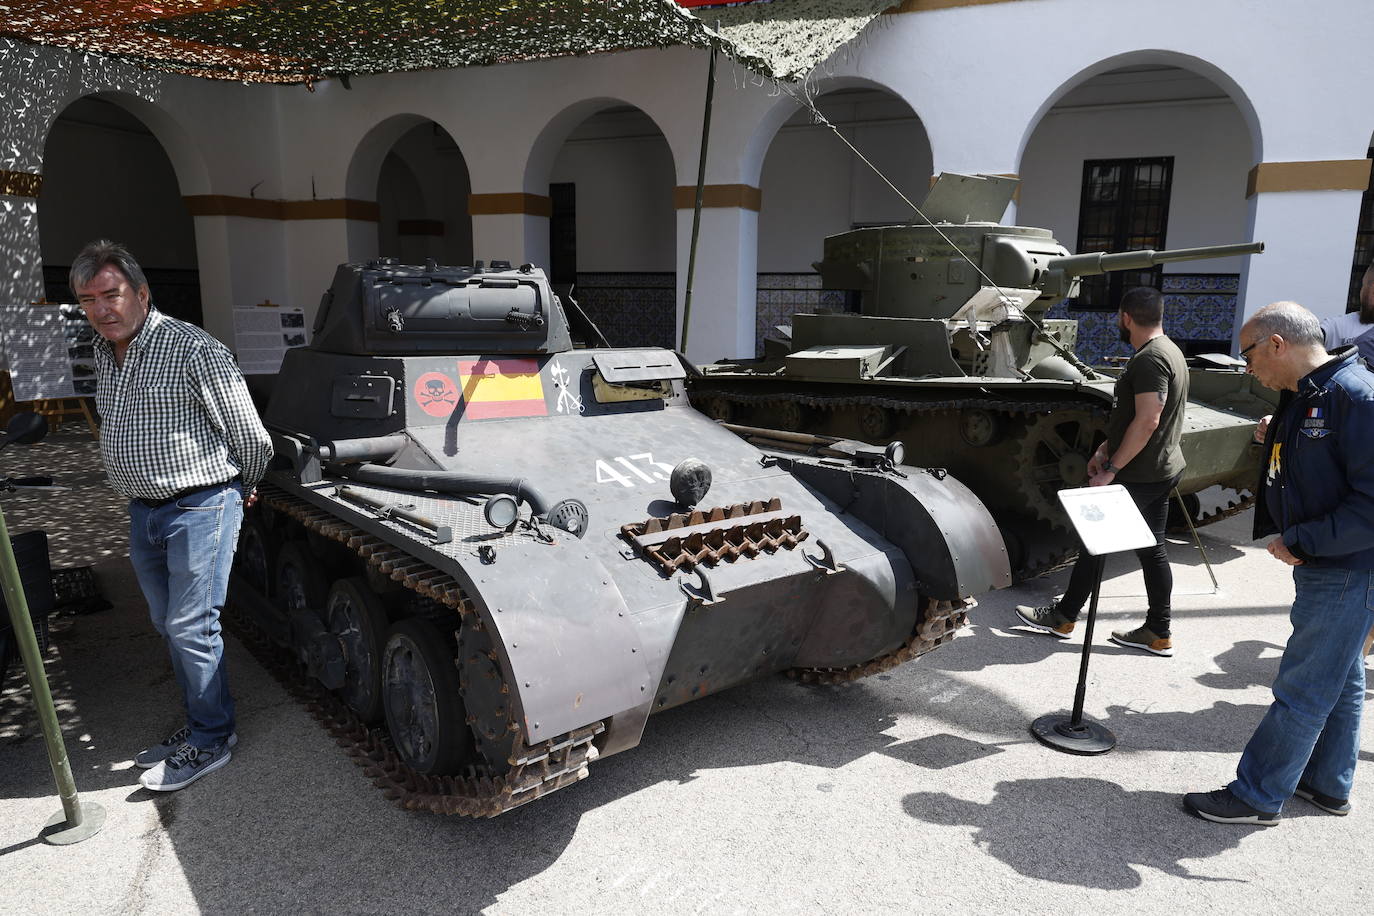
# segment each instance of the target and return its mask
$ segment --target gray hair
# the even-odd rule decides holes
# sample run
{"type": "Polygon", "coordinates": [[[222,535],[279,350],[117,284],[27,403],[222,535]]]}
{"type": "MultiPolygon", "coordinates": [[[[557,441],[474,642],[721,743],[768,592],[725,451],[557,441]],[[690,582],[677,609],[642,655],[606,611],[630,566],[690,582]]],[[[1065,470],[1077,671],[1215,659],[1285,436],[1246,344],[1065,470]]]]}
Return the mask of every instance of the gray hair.
{"type": "Polygon", "coordinates": [[[135,292],[148,286],[146,278],[138,263],[123,245],[101,238],[86,245],[75,258],[69,272],[69,285],[74,295],[79,295],[79,289],[88,285],[98,272],[108,266],[113,266],[123,274],[135,292]]]}
{"type": "Polygon", "coordinates": [[[1277,334],[1290,344],[1302,347],[1324,347],[1324,338],[1319,319],[1310,311],[1296,302],[1280,301],[1268,305],[1260,309],[1246,322],[1246,326],[1255,329],[1261,338],[1277,334]]]}

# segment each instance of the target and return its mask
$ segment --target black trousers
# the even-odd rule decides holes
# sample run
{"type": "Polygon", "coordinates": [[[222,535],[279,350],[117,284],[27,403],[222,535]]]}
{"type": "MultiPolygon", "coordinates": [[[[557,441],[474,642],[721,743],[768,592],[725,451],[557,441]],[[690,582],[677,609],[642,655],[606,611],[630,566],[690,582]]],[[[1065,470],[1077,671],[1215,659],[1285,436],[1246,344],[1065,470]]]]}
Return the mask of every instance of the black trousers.
{"type": "MultiPolygon", "coordinates": [[[[1148,601],[1146,625],[1155,635],[1162,637],[1170,636],[1171,611],[1170,607],[1173,579],[1168,560],[1164,534],[1168,515],[1168,498],[1182,474],[1165,481],[1142,483],[1122,482],[1156,539],[1155,545],[1135,550],[1135,554],[1141,565],[1148,601]]],[[[1105,559],[1081,552],[1072,571],[1066,592],[1058,604],[1058,611],[1071,620],[1075,620],[1089,598],[1099,570],[1105,559]]]]}

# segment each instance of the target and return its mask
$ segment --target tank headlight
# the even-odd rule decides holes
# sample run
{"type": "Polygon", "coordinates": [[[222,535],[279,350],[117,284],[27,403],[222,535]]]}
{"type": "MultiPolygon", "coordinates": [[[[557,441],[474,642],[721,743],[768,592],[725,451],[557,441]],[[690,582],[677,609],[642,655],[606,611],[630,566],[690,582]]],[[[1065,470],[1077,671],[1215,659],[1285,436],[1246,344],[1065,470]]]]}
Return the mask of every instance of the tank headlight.
{"type": "Polygon", "coordinates": [[[712,482],[712,474],[710,469],[704,462],[694,458],[686,458],[674,467],[670,475],[670,491],[675,501],[686,507],[698,505],[708,492],[712,482]]]}
{"type": "Polygon", "coordinates": [[[903,442],[899,440],[894,440],[887,445],[884,452],[885,456],[889,463],[895,466],[903,464],[905,456],[905,450],[903,442]]]}
{"type": "Polygon", "coordinates": [[[490,497],[485,504],[483,509],[484,517],[489,524],[498,529],[505,529],[514,524],[518,517],[518,502],[511,496],[502,494],[490,497]]]}

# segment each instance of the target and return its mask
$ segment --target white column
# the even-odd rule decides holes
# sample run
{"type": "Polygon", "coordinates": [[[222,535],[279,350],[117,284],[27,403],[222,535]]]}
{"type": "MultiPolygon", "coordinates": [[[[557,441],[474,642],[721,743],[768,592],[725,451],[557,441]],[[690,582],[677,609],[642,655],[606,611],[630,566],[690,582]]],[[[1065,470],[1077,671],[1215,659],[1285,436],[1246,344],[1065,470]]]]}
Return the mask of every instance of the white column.
{"type": "MultiPolygon", "coordinates": [[[[758,212],[738,206],[702,209],[688,337],[687,357],[695,363],[705,363],[724,358],[753,357],[755,352],[756,288],[757,284],[758,212]]],[[[693,217],[693,209],[678,209],[677,214],[677,274],[678,308],[675,345],[681,341],[684,299],[687,279],[693,217]]]]}

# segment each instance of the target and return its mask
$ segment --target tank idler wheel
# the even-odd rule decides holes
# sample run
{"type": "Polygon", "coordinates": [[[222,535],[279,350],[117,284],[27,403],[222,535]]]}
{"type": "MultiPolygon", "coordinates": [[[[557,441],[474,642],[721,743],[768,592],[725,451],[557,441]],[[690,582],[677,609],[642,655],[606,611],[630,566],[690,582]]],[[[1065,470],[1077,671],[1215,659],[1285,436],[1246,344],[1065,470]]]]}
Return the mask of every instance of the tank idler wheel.
{"type": "Polygon", "coordinates": [[[302,540],[292,540],[282,546],[277,556],[275,577],[273,582],[277,603],[289,616],[293,611],[310,610],[318,612],[324,608],[329,594],[329,587],[319,562],[302,540]]]}
{"type": "Polygon", "coordinates": [[[896,419],[893,411],[884,407],[870,404],[862,407],[859,416],[859,424],[862,436],[867,442],[880,442],[891,438],[896,428],[896,419]]]}
{"type": "Polygon", "coordinates": [[[339,691],[340,698],[366,723],[373,724],[381,720],[383,713],[381,692],[381,667],[389,621],[381,600],[360,576],[337,581],[330,590],[325,610],[325,621],[328,629],[339,641],[344,660],[344,685],[339,691]]]}
{"type": "Polygon", "coordinates": [[[391,627],[383,653],[382,676],[382,699],[387,727],[399,754],[412,768],[426,775],[451,774],[464,764],[475,759],[474,742],[466,721],[453,654],[443,633],[431,622],[423,618],[411,617],[399,621],[391,627]]]}
{"type": "Polygon", "coordinates": [[[240,530],[236,554],[236,565],[240,574],[264,597],[272,596],[278,543],[275,529],[271,522],[269,511],[258,506],[246,512],[240,530]]]}

